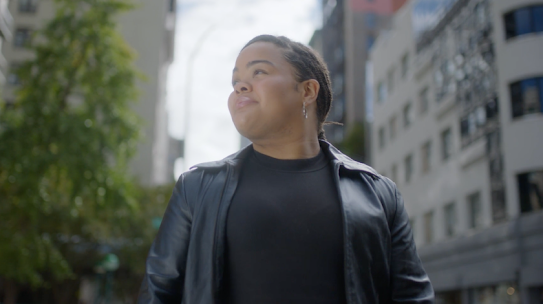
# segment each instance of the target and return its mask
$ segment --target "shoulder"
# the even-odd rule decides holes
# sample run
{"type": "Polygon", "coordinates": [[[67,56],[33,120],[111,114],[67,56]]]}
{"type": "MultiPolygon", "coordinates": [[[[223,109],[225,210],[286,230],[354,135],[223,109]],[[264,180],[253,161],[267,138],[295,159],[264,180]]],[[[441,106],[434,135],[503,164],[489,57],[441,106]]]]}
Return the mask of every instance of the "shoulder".
{"type": "Polygon", "coordinates": [[[393,219],[398,209],[398,203],[401,202],[401,196],[395,183],[387,177],[380,174],[374,169],[368,165],[349,159],[349,161],[344,161],[344,167],[347,171],[351,172],[350,176],[358,176],[361,180],[363,185],[364,191],[368,191],[373,193],[373,197],[377,199],[389,221],[393,219]]]}

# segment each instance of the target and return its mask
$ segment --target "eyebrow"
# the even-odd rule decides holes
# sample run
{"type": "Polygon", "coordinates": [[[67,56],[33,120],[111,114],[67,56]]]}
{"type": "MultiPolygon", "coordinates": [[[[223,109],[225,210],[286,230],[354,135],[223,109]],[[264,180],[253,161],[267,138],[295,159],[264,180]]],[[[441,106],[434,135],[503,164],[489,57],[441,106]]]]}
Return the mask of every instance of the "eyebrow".
{"type": "MultiPolygon", "coordinates": [[[[267,60],[254,60],[249,62],[248,62],[246,66],[248,68],[256,64],[262,63],[267,64],[272,66],[276,66],[273,63],[267,60]]],[[[238,71],[238,68],[236,66],[233,70],[233,73],[237,71],[238,71]]]]}

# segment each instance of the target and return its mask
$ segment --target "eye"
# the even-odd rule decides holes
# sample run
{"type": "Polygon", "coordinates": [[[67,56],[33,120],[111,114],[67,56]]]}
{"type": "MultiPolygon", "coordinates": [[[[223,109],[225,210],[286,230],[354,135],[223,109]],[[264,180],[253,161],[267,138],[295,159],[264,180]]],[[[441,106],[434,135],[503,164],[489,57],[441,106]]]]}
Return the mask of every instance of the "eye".
{"type": "Polygon", "coordinates": [[[260,69],[256,69],[253,73],[254,76],[261,74],[266,74],[266,73],[265,71],[260,69]]]}
{"type": "Polygon", "coordinates": [[[232,86],[234,86],[239,82],[237,80],[232,80],[232,86]]]}

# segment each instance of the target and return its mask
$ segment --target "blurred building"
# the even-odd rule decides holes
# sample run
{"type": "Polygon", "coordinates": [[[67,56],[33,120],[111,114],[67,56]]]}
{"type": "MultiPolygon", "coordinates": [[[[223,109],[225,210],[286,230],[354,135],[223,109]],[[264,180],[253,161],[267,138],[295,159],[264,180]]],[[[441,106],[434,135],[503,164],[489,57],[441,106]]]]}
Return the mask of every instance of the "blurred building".
{"type": "MultiPolygon", "coordinates": [[[[146,75],[147,80],[138,82],[138,87],[141,93],[139,102],[133,105],[133,109],[144,119],[144,141],[139,144],[136,155],[130,167],[132,171],[144,185],[157,185],[171,182],[172,178],[168,163],[168,140],[166,102],[166,86],[168,69],[173,59],[176,16],[176,0],[161,0],[157,1],[135,0],[136,8],[129,12],[120,16],[118,26],[121,33],[128,43],[137,52],[136,67],[146,75]]],[[[2,51],[10,67],[16,67],[20,63],[33,57],[32,50],[25,48],[32,32],[41,28],[55,14],[54,0],[11,0],[9,4],[9,10],[13,16],[14,24],[14,31],[13,38],[6,41],[2,47],[2,51]]],[[[9,101],[13,99],[14,90],[18,84],[17,76],[13,73],[9,73],[7,77],[7,85],[3,91],[4,100],[9,101]]],[[[6,6],[7,0],[1,0],[0,5],[0,14],[6,6]]],[[[3,25],[4,19],[0,18],[0,31],[4,32],[3,25]]]]}
{"type": "Polygon", "coordinates": [[[168,156],[168,176],[173,177],[173,180],[176,180],[180,177],[176,175],[175,169],[175,163],[178,158],[184,158],[185,143],[184,139],[176,139],[171,137],[169,138],[168,151],[169,149],[168,156]]]}
{"type": "MultiPolygon", "coordinates": [[[[2,45],[8,41],[12,40],[12,31],[13,19],[9,11],[8,6],[8,0],[0,0],[0,51],[2,45]]],[[[6,59],[1,51],[0,52],[0,85],[2,85],[6,82],[6,78],[9,67],[6,59]]]]}
{"type": "Polygon", "coordinates": [[[322,56],[323,45],[322,34],[322,29],[319,29],[315,30],[308,44],[310,44],[308,45],[322,56]]]}
{"type": "MultiPolygon", "coordinates": [[[[390,17],[404,4],[406,0],[329,0],[323,2],[323,10],[322,47],[322,54],[329,68],[333,89],[334,101],[328,120],[343,123],[345,126],[331,125],[326,127],[327,139],[334,144],[340,144],[351,129],[357,124],[366,125],[366,109],[367,105],[366,98],[366,68],[369,52],[376,38],[381,31],[389,26],[390,17]]],[[[357,159],[368,161],[367,155],[357,155],[357,159]]]]}
{"type": "Polygon", "coordinates": [[[380,36],[371,53],[375,84],[372,142],[373,165],[379,172],[395,181],[403,195],[421,258],[435,288],[439,303],[541,303],[543,299],[543,154],[543,55],[543,0],[457,0],[433,28],[414,38],[412,11],[415,1],[411,1],[395,15],[391,31],[380,36]]]}

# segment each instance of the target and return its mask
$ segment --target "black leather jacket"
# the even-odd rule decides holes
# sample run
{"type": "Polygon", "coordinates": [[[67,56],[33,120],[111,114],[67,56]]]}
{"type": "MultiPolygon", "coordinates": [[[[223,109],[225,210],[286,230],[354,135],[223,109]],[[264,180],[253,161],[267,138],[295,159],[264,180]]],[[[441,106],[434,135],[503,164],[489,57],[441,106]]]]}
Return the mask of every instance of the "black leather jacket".
{"type": "MultiPolygon", "coordinates": [[[[369,303],[434,303],[434,291],[417,254],[403,201],[394,183],[368,166],[352,160],[325,141],[320,141],[321,147],[335,169],[335,181],[339,190],[343,213],[344,239],[344,266],[346,297],[348,304],[369,303]]],[[[242,162],[253,147],[248,147],[222,160],[198,165],[192,170],[184,173],[178,180],[163,219],[160,229],[147,257],[146,274],[142,284],[138,303],[176,303],[195,304],[220,303],[220,290],[223,285],[226,217],[228,208],[237,186],[242,162]]]]}

